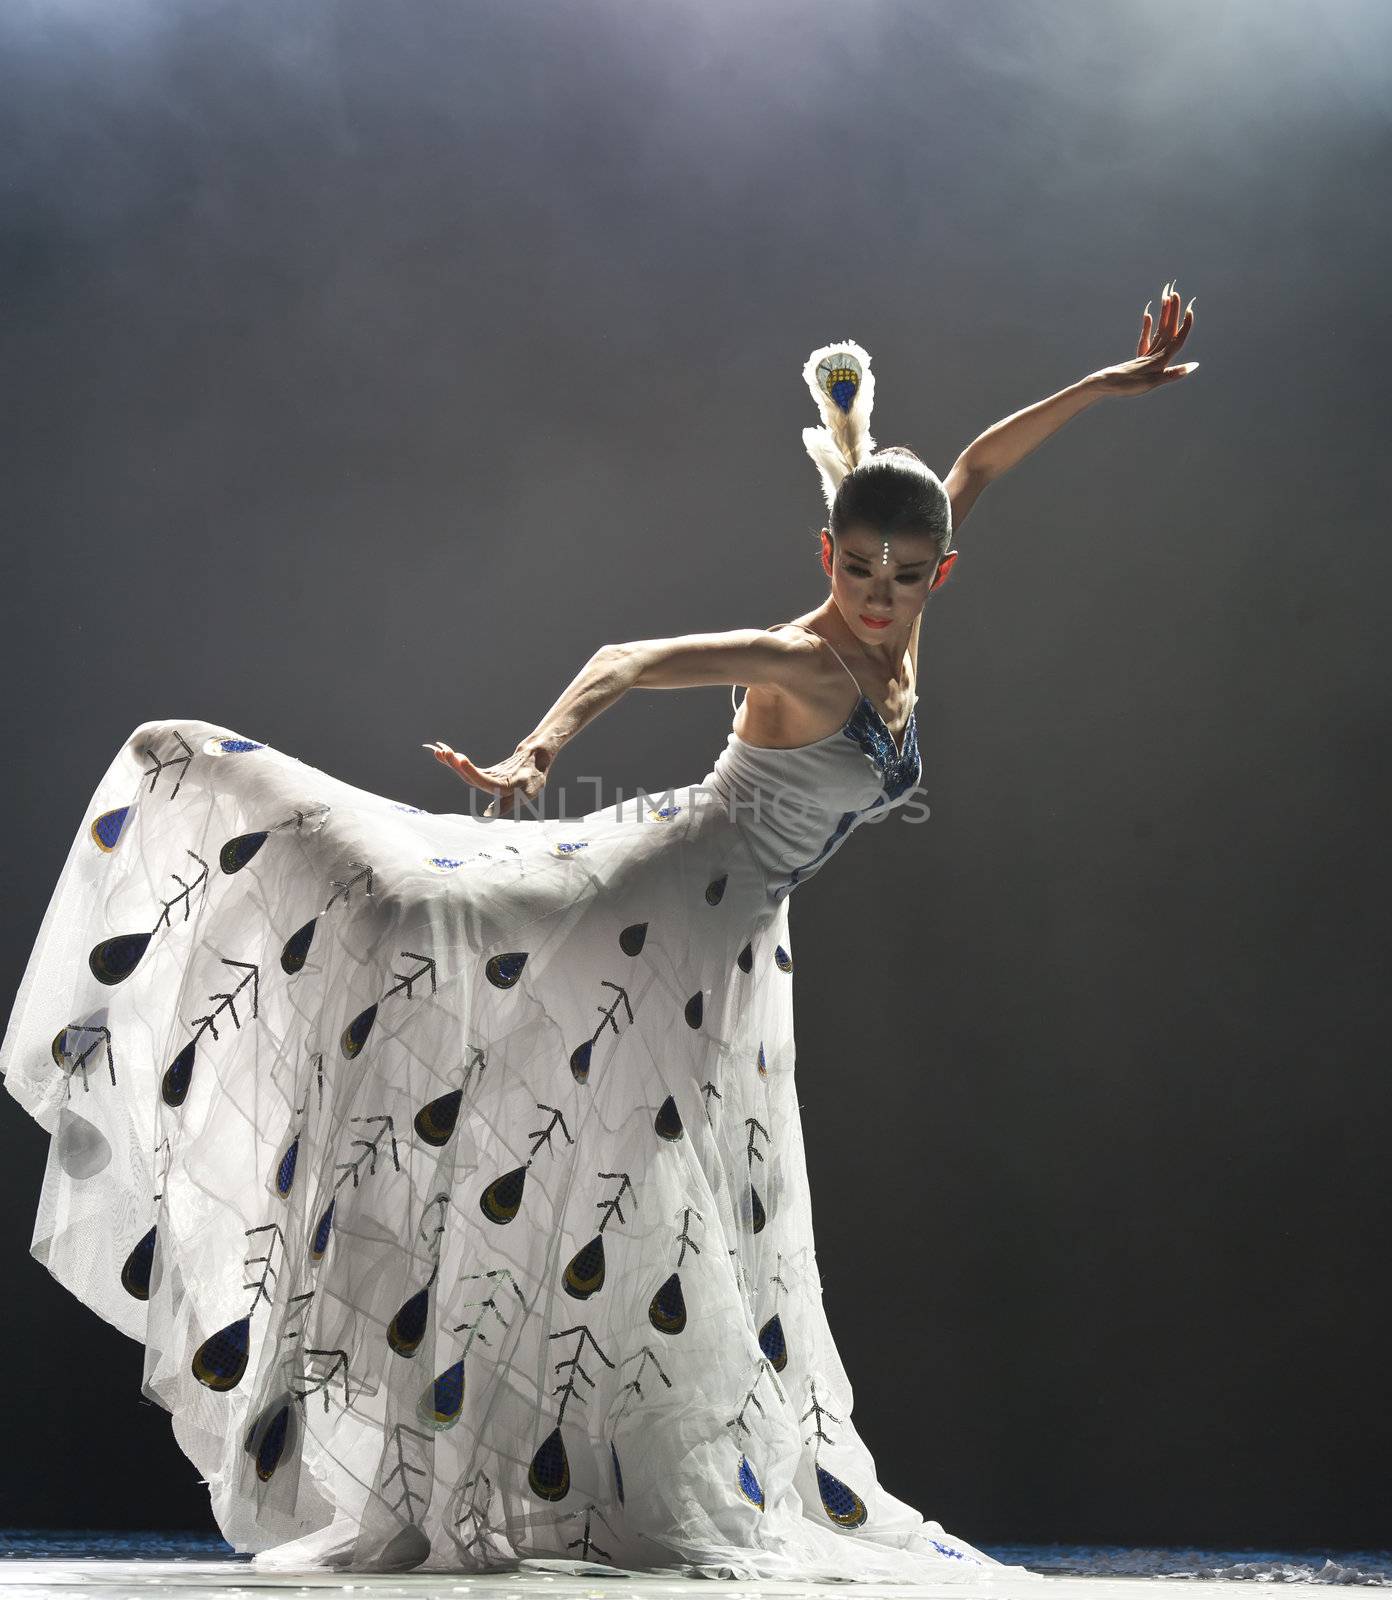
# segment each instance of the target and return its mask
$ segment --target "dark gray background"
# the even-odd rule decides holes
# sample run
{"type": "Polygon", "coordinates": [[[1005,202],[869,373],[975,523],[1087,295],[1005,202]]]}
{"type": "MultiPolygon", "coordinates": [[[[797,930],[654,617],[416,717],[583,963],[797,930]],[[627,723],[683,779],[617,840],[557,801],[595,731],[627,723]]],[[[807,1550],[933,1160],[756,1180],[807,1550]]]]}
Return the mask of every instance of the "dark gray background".
{"type": "MultiPolygon", "coordinates": [[[[1381,4],[641,0],[215,3],[8,0],[0,10],[5,731],[3,980],[8,1004],[87,797],[124,737],[147,718],[207,717],[370,790],[449,812],[467,795],[419,746],[437,736],[487,762],[505,755],[601,642],[774,623],[819,602],[820,485],[799,433],[816,420],[799,368],[814,345],[853,336],[875,357],[879,441],[912,443],[940,472],[993,421],[1133,352],[1142,307],[1172,275],[1197,301],[1189,380],[1089,410],[980,499],[922,633],[920,724],[931,822],[867,828],[794,901],[799,1071],[827,1306],[885,1484],[972,1541],[1388,1543],[1387,849],[1386,516],[1389,13],[1381,4]]],[[[138,1389],[139,1351],[67,1296],[25,1255],[47,1140],[3,1100],[2,1524],[211,1527],[205,1490],[138,1389]]],[[[727,691],[633,693],[563,753],[547,796],[553,816],[623,792],[699,780],[727,734],[727,691]]]]}

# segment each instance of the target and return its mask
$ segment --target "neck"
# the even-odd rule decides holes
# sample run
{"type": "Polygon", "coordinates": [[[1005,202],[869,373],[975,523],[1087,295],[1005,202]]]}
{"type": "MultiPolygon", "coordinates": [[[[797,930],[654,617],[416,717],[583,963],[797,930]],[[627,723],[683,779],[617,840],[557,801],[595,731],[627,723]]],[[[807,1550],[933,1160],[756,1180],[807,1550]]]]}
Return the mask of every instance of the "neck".
{"type": "Polygon", "coordinates": [[[912,629],[912,622],[889,629],[880,637],[872,641],[865,640],[851,628],[834,600],[830,599],[814,615],[824,626],[828,636],[839,649],[848,646],[858,652],[861,657],[895,679],[899,677],[912,629]]]}

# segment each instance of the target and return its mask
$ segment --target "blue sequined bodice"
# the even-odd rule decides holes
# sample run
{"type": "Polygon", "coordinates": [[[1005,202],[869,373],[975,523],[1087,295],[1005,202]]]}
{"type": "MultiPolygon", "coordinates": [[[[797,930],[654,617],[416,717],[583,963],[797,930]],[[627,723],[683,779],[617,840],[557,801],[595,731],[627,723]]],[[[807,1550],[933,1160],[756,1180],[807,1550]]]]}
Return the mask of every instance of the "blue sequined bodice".
{"type": "Polygon", "coordinates": [[[749,744],[732,731],[702,786],[720,796],[765,871],[771,898],[778,901],[818,870],[863,820],[907,802],[921,776],[922,767],[917,738],[916,708],[910,715],[899,749],[875,705],[863,693],[840,730],[814,743],[789,749],[772,749],[749,744]]]}

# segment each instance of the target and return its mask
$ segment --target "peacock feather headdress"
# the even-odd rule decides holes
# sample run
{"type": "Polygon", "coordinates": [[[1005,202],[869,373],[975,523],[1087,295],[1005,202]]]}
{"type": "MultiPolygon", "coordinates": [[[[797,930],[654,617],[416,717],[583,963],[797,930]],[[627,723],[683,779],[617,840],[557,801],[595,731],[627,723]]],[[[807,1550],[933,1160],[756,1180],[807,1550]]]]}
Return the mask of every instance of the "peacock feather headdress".
{"type": "Polygon", "coordinates": [[[802,435],[807,451],[818,468],[828,509],[832,508],[841,480],[850,472],[870,458],[876,443],[869,430],[874,396],[874,380],[868,352],[851,340],[813,350],[805,364],[802,373],[822,417],[824,426],[804,428],[802,435]]]}

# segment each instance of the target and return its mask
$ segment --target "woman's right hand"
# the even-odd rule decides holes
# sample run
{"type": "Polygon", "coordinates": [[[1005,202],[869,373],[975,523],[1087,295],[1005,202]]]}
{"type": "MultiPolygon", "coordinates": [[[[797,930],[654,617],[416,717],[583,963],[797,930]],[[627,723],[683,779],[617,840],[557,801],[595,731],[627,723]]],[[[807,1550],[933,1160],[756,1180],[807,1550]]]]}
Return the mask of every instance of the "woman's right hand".
{"type": "Polygon", "coordinates": [[[530,800],[539,794],[545,783],[549,758],[542,751],[521,748],[506,760],[488,767],[480,767],[441,741],[422,746],[433,752],[436,758],[456,772],[462,780],[496,796],[482,814],[487,817],[514,814],[519,795],[530,800]]]}

